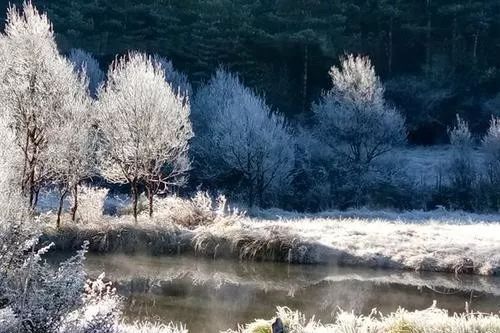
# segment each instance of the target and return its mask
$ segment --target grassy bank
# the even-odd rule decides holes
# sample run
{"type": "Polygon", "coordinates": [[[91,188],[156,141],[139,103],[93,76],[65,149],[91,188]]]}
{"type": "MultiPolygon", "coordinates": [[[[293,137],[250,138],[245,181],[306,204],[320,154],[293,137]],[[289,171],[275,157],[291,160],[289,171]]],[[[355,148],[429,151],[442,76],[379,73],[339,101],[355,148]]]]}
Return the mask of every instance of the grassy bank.
{"type": "Polygon", "coordinates": [[[434,306],[426,310],[411,312],[401,309],[396,312],[386,315],[374,311],[370,316],[357,316],[351,313],[341,311],[337,315],[334,323],[323,324],[312,319],[308,320],[301,313],[285,308],[278,308],[275,319],[269,320],[259,320],[243,326],[237,331],[227,331],[242,333],[272,333],[272,324],[279,318],[283,322],[284,332],[305,333],[345,333],[349,332],[366,333],[415,333],[420,332],[427,333],[449,333],[453,332],[472,333],[489,333],[500,332],[500,317],[496,315],[470,314],[449,316],[447,312],[434,306]]]}
{"type": "MultiPolygon", "coordinates": [[[[260,319],[242,326],[237,331],[229,330],[225,333],[272,333],[272,325],[279,319],[282,323],[283,333],[453,333],[457,332],[464,333],[495,333],[500,332],[500,316],[493,314],[481,314],[473,313],[461,315],[450,315],[445,311],[433,306],[426,310],[411,312],[401,309],[393,313],[385,315],[374,310],[370,316],[357,316],[351,313],[341,311],[337,314],[334,323],[321,323],[313,318],[309,319],[299,312],[285,308],[279,307],[275,317],[270,320],[260,319]]],[[[176,325],[138,324],[121,324],[118,331],[122,333],[187,333],[188,331],[185,327],[176,325]]]]}
{"type": "Polygon", "coordinates": [[[267,258],[295,263],[315,263],[336,264],[410,270],[498,275],[500,271],[500,224],[491,223],[471,224],[444,224],[434,220],[429,220],[423,223],[411,224],[387,220],[350,218],[346,219],[324,218],[306,219],[271,221],[255,219],[245,219],[231,225],[216,225],[200,228],[194,236],[194,245],[198,252],[215,255],[221,243],[226,245],[233,255],[238,255],[241,259],[252,258],[267,258]]]}
{"type": "Polygon", "coordinates": [[[136,223],[130,216],[94,216],[88,220],[75,223],[66,221],[59,230],[55,228],[52,214],[47,215],[43,242],[54,242],[57,249],[65,251],[79,249],[85,240],[90,241],[90,252],[105,252],[144,253],[156,255],[189,253],[215,258],[219,257],[236,258],[243,260],[265,260],[304,264],[334,264],[410,270],[496,275],[500,274],[500,223],[496,220],[497,216],[439,212],[432,213],[412,212],[400,214],[394,213],[361,211],[331,212],[314,215],[302,215],[276,211],[259,212],[254,218],[215,207],[212,202],[177,199],[170,198],[161,203],[159,212],[153,219],[141,215],[136,223]]]}

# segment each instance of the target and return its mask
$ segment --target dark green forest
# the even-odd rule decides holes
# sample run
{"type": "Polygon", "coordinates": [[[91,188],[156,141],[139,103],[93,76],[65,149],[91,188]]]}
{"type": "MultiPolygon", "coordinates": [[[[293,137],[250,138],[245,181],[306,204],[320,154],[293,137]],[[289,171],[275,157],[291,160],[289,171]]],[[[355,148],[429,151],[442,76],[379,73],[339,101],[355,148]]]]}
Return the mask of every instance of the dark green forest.
{"type": "Polygon", "coordinates": [[[311,105],[329,85],[328,69],[345,53],[356,53],[370,56],[386,85],[386,96],[406,116],[410,144],[433,144],[447,142],[446,128],[453,122],[457,113],[470,123],[473,133],[484,133],[492,114],[500,114],[500,2],[496,0],[348,0],[140,0],[33,0],[34,4],[48,13],[53,23],[62,52],[67,52],[75,46],[94,53],[104,68],[118,54],[134,49],[169,57],[177,68],[188,74],[195,88],[210,76],[219,65],[239,73],[246,84],[263,94],[273,107],[286,115],[292,121],[309,119],[311,105]]]}

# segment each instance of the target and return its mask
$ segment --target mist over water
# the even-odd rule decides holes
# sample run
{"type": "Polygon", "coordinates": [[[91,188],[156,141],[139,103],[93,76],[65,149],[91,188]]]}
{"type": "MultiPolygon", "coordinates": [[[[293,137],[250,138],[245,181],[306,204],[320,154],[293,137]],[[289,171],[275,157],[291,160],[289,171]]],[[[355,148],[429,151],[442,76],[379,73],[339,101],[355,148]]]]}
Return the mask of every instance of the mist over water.
{"type": "Polygon", "coordinates": [[[127,320],[133,321],[141,319],[163,322],[183,322],[191,332],[211,333],[233,328],[258,318],[270,319],[275,313],[276,306],[286,306],[303,312],[309,317],[314,316],[323,322],[331,322],[338,308],[368,315],[374,307],[386,314],[395,310],[400,306],[410,310],[426,309],[435,299],[439,307],[454,312],[465,312],[465,302],[469,302],[471,310],[485,312],[497,312],[500,308],[500,278],[449,274],[405,272],[332,266],[291,265],[267,262],[242,262],[227,260],[214,260],[188,256],[158,257],[137,255],[133,256],[117,254],[107,255],[97,255],[89,254],[86,264],[91,277],[106,271],[106,277],[113,282],[124,299],[124,310],[127,320]]]}

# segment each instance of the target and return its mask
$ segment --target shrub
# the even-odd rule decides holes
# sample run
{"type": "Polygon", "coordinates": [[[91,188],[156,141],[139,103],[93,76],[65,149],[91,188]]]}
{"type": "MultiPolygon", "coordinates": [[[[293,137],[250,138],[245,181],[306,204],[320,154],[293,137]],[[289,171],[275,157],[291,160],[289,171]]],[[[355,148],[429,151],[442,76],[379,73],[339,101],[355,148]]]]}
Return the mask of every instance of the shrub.
{"type": "Polygon", "coordinates": [[[183,199],[175,196],[171,196],[163,198],[156,198],[156,205],[158,208],[157,219],[170,221],[188,228],[194,228],[198,226],[211,224],[222,221],[231,221],[238,218],[242,215],[238,210],[229,208],[226,199],[223,195],[219,195],[216,199],[212,198],[208,193],[199,191],[190,199],[183,199]]]}
{"type": "Polygon", "coordinates": [[[109,191],[108,189],[95,187],[81,186],[79,189],[79,208],[77,211],[77,221],[85,223],[98,221],[102,219],[104,209],[105,201],[109,191]]]}
{"type": "Polygon", "coordinates": [[[486,167],[488,179],[490,183],[495,184],[500,184],[500,118],[492,118],[490,122],[490,126],[485,136],[482,141],[482,149],[486,156],[486,167]]]}
{"type": "Polygon", "coordinates": [[[473,210],[478,175],[472,154],[473,152],[473,138],[469,129],[468,123],[462,119],[457,114],[456,119],[456,125],[452,128],[448,129],[448,133],[452,147],[452,154],[450,158],[447,173],[449,180],[449,189],[445,189],[444,193],[448,192],[449,204],[452,208],[456,207],[469,210],[473,210]]]}
{"type": "Polygon", "coordinates": [[[83,306],[68,315],[64,320],[60,327],[58,332],[81,333],[118,333],[118,325],[121,313],[120,308],[120,299],[116,294],[115,289],[111,287],[111,282],[103,282],[104,276],[104,272],[95,280],[88,280],[85,287],[85,292],[82,298],[83,306]]]}

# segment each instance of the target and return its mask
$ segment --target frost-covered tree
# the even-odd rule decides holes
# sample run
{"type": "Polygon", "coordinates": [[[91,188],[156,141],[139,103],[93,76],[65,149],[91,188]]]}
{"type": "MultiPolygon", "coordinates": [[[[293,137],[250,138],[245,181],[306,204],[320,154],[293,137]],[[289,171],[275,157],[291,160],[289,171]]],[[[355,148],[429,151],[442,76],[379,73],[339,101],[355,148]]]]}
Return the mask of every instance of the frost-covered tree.
{"type": "Polygon", "coordinates": [[[98,125],[103,135],[102,174],[111,182],[130,184],[132,189],[134,218],[137,218],[137,204],[139,193],[138,185],[143,182],[147,190],[149,198],[150,214],[153,214],[153,195],[159,191],[167,190],[169,186],[184,184],[186,171],[191,167],[187,154],[192,131],[189,117],[190,107],[179,92],[175,92],[166,81],[163,68],[146,55],[138,53],[132,53],[119,59],[112,64],[108,73],[108,83],[98,92],[98,125]]]}
{"type": "Polygon", "coordinates": [[[486,163],[487,171],[489,179],[492,184],[498,184],[500,181],[500,118],[493,117],[490,122],[490,125],[488,130],[482,141],[482,149],[486,156],[486,163]]]}
{"type": "Polygon", "coordinates": [[[222,174],[236,173],[240,175],[247,190],[247,199],[250,206],[254,204],[256,199],[263,205],[264,196],[269,189],[278,185],[284,181],[288,181],[294,162],[294,141],[291,135],[283,117],[272,112],[264,100],[250,89],[244,86],[236,75],[227,72],[222,69],[218,69],[214,76],[197,93],[193,102],[193,120],[196,124],[195,148],[198,161],[198,166],[205,179],[213,179],[218,177],[222,174]]]}
{"type": "Polygon", "coordinates": [[[72,64],[58,53],[51,24],[45,14],[40,14],[30,2],[26,2],[21,11],[13,6],[8,11],[5,33],[1,38],[0,75],[0,101],[2,116],[8,121],[8,126],[14,129],[15,137],[15,144],[21,149],[23,157],[19,167],[22,171],[21,178],[21,186],[23,194],[28,197],[31,206],[35,207],[38,192],[43,183],[49,179],[50,171],[47,165],[48,151],[52,139],[51,135],[66,122],[68,115],[72,113],[75,106],[75,100],[80,99],[82,82],[74,72],[72,64]]]}
{"type": "Polygon", "coordinates": [[[456,123],[454,127],[448,129],[448,133],[451,145],[452,145],[452,154],[449,167],[449,175],[452,186],[459,191],[466,191],[470,195],[470,190],[476,179],[476,171],[472,153],[473,155],[473,137],[469,129],[469,124],[458,115],[456,117],[456,123]]]}
{"type": "Polygon", "coordinates": [[[404,118],[393,108],[388,105],[384,98],[384,88],[369,59],[365,57],[349,55],[341,59],[340,67],[332,67],[329,73],[332,81],[332,88],[324,93],[319,101],[312,106],[316,125],[313,131],[317,138],[332,150],[332,158],[328,169],[330,185],[330,199],[342,206],[348,206],[364,204],[371,199],[368,195],[375,187],[380,186],[383,172],[389,166],[382,162],[382,157],[396,146],[403,144],[406,139],[406,132],[404,118]]]}
{"type": "Polygon", "coordinates": [[[164,72],[166,81],[171,84],[173,91],[177,92],[186,97],[186,100],[192,96],[192,87],[186,74],[182,72],[177,71],[174,67],[172,61],[164,57],[158,55],[154,55],[153,60],[159,65],[160,65],[164,72]]]}
{"type": "Polygon", "coordinates": [[[98,89],[104,80],[105,76],[103,72],[100,68],[99,63],[91,54],[81,49],[72,49],[69,54],[69,59],[73,65],[77,73],[86,77],[87,78],[89,91],[92,96],[95,97],[98,89]]]}
{"type": "Polygon", "coordinates": [[[332,67],[329,73],[332,81],[332,88],[324,93],[319,102],[313,105],[313,109],[316,120],[319,138],[337,152],[345,162],[358,172],[365,172],[376,158],[390,151],[393,147],[405,143],[406,139],[405,121],[399,112],[387,104],[384,98],[384,88],[371,63],[367,57],[349,55],[341,60],[340,67],[332,67]]]}
{"type": "MultiPolygon", "coordinates": [[[[57,226],[59,227],[64,200],[70,192],[72,196],[71,219],[75,220],[78,207],[78,186],[84,180],[91,177],[96,171],[97,165],[96,155],[97,145],[97,138],[96,131],[94,127],[93,119],[90,114],[90,103],[86,95],[82,94],[79,99],[75,99],[75,104],[71,114],[69,114],[64,123],[59,128],[51,130],[48,134],[50,138],[50,144],[47,149],[47,166],[49,170],[50,180],[53,185],[57,185],[60,191],[60,197],[57,218],[57,226]]],[[[83,88],[81,91],[86,92],[83,88]]]]}
{"type": "Polygon", "coordinates": [[[57,85],[64,73],[65,63],[58,63],[61,59],[56,56],[49,23],[30,3],[25,3],[22,14],[13,7],[9,9],[6,35],[1,37],[2,58],[1,96],[0,134],[2,138],[0,146],[0,228],[0,317],[10,314],[11,321],[0,325],[0,332],[55,332],[62,317],[80,305],[85,279],[82,261],[83,253],[55,269],[42,261],[41,255],[46,251],[47,247],[38,248],[37,243],[41,233],[40,224],[33,215],[28,203],[24,200],[21,185],[30,187],[35,178],[25,178],[31,172],[37,172],[39,165],[31,159],[44,157],[42,148],[46,145],[46,130],[50,128],[45,122],[57,120],[45,113],[49,107],[61,110],[57,104],[55,93],[48,85],[52,83],[57,85]],[[29,54],[29,50],[34,54],[33,58],[29,54]],[[52,74],[54,78],[48,78],[52,74]]]}

